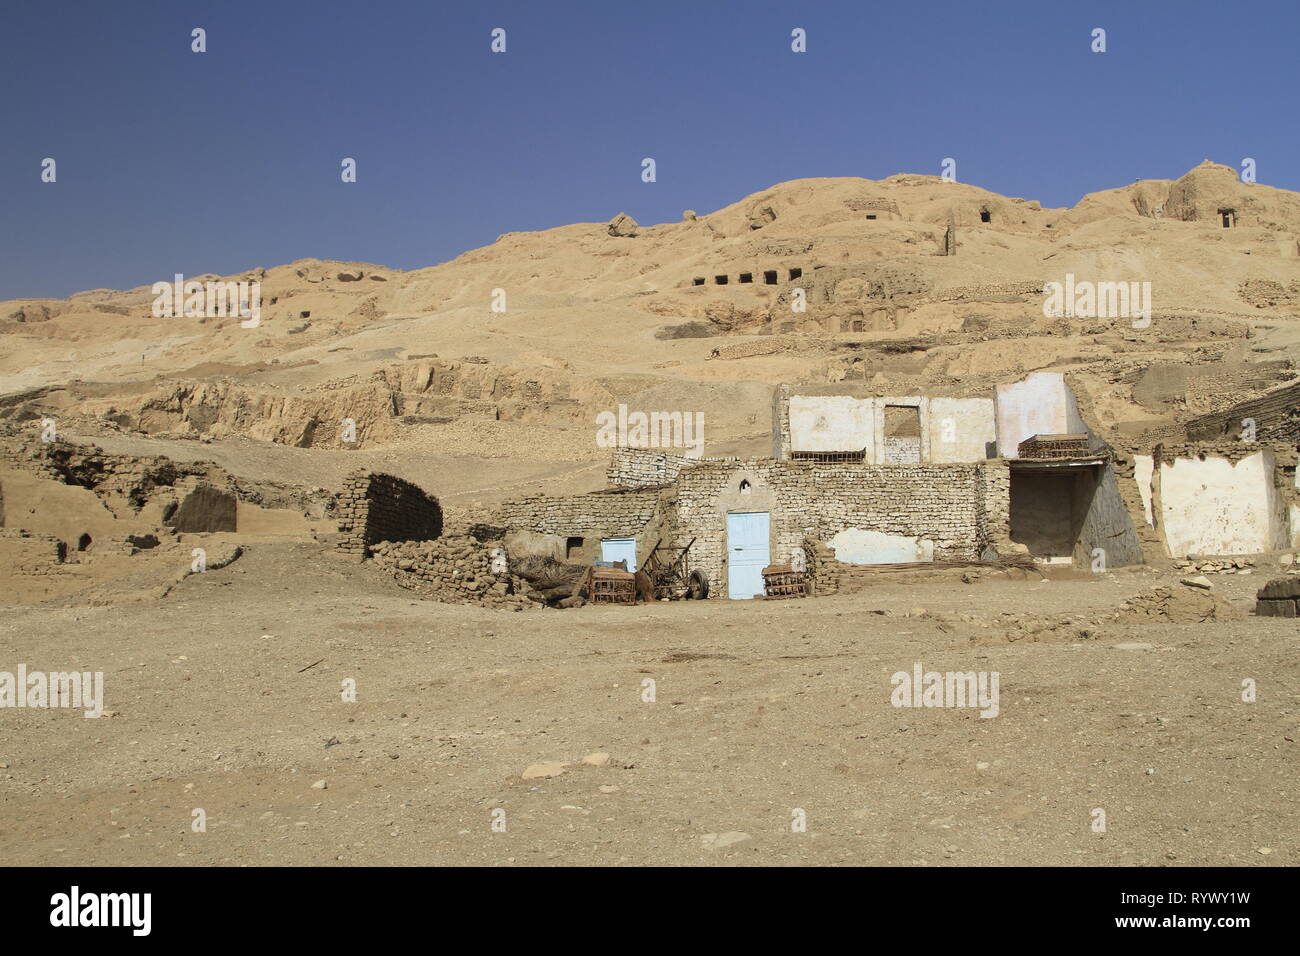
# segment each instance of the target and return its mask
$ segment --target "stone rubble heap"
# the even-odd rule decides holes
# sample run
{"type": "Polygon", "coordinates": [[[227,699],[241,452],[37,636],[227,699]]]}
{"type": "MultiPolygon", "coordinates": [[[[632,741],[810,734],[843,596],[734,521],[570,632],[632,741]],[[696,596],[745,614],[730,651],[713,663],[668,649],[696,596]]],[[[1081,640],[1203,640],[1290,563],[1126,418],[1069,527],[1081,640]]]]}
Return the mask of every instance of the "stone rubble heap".
{"type": "Polygon", "coordinates": [[[1203,573],[1236,574],[1252,574],[1256,566],[1256,562],[1248,559],[1221,558],[1210,560],[1188,558],[1175,561],[1174,568],[1180,571],[1203,573]]]}
{"type": "Polygon", "coordinates": [[[377,543],[371,549],[375,563],[389,572],[398,583],[434,600],[517,611],[544,605],[527,582],[514,574],[493,572],[493,549],[471,537],[448,536],[433,540],[377,543]]]}

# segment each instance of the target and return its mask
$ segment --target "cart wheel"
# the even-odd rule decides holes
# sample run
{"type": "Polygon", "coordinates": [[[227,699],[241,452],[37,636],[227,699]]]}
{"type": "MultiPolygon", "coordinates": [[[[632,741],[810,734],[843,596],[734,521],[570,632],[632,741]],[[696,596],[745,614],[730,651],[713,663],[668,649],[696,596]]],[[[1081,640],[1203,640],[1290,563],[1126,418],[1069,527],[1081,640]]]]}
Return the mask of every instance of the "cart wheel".
{"type": "Polygon", "coordinates": [[[709,583],[707,575],[704,571],[698,569],[691,572],[689,579],[688,594],[688,598],[698,600],[708,598],[709,583]]]}

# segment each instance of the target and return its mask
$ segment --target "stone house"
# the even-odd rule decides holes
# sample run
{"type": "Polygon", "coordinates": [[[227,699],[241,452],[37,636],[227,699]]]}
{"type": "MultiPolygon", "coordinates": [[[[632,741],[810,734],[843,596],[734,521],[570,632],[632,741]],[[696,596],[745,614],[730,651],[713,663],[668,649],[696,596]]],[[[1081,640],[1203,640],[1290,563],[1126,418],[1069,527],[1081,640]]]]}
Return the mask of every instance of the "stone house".
{"type": "Polygon", "coordinates": [[[691,566],[708,574],[713,597],[747,598],[762,592],[761,568],[789,562],[811,542],[831,548],[838,561],[861,564],[980,561],[1024,553],[1039,561],[1097,566],[1113,567],[1142,562],[1145,553],[1129,513],[1138,500],[1135,486],[1126,502],[1107,448],[1084,425],[1073,395],[1060,373],[1038,373],[991,396],[878,396],[852,384],[776,388],[773,403],[773,456],[761,459],[699,459],[662,451],[619,448],[612,457],[606,491],[560,498],[534,497],[508,504],[502,512],[510,553],[540,553],[575,562],[626,557],[638,568],[656,543],[691,544],[691,566]],[[1082,435],[1067,454],[1021,457],[1020,447],[1040,435],[1082,435]]]}

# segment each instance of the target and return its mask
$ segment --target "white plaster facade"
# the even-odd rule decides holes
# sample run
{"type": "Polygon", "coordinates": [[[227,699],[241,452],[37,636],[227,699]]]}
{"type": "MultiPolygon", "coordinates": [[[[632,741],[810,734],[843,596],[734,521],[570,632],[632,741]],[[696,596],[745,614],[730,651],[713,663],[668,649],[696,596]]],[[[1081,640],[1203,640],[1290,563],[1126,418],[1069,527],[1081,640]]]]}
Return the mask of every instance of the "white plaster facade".
{"type": "Polygon", "coordinates": [[[1074,394],[1065,381],[1063,372],[1036,372],[1020,382],[998,385],[996,389],[996,426],[999,457],[1017,458],[1019,443],[1038,434],[1077,434],[1086,432],[1087,428],[1080,415],[1074,394]]]}
{"type": "Polygon", "coordinates": [[[1266,450],[1234,462],[1222,457],[1180,458],[1161,464],[1156,492],[1160,505],[1160,520],[1167,546],[1172,556],[1246,554],[1276,551],[1291,546],[1292,537],[1287,509],[1274,483],[1274,455],[1266,450]]]}

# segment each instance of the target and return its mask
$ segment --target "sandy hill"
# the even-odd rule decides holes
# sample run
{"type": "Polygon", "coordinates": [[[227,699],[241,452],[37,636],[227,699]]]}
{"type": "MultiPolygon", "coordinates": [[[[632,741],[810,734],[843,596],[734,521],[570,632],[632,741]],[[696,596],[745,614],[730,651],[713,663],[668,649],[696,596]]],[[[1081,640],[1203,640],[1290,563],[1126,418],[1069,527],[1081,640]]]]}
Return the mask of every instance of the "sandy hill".
{"type": "Polygon", "coordinates": [[[1135,440],[1149,429],[1261,393],[1293,379],[1300,301],[1300,194],[1240,181],[1232,168],[1207,161],[1176,180],[1143,181],[1086,196],[1071,209],[1053,209],[931,176],[806,179],[783,183],[705,215],[686,210],[680,222],[640,227],[627,217],[504,236],[436,267],[406,272],[370,264],[305,260],[219,279],[261,282],[261,323],[245,329],[237,317],[154,317],[152,288],[90,291],[66,298],[0,302],[0,417],[33,430],[45,416],[107,448],[218,460],[234,473],[251,469],[289,481],[334,482],[354,461],[303,450],[345,452],[401,470],[442,494],[497,498],[519,491],[599,487],[605,453],[595,442],[594,415],[623,403],[634,409],[704,411],[707,455],[766,449],[772,385],[860,379],[885,394],[987,394],[993,385],[1045,367],[1066,370],[1099,429],[1114,441],[1135,440]],[[1043,284],[1069,275],[1093,281],[1151,282],[1153,323],[1137,330],[1126,320],[1044,317],[1043,284]],[[339,438],[344,419],[357,423],[356,443],[339,438]]]}

